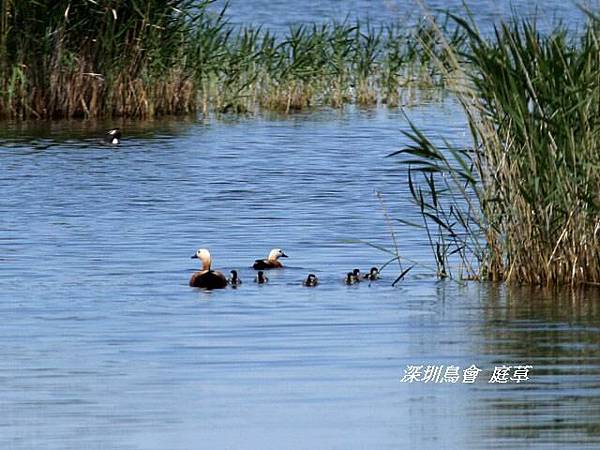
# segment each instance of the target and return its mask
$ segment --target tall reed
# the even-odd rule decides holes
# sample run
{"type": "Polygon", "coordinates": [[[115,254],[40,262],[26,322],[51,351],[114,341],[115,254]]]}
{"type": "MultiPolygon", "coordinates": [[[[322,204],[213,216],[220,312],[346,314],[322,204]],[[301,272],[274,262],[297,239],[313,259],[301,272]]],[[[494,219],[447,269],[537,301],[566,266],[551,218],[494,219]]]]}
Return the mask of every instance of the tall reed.
{"type": "Polygon", "coordinates": [[[13,0],[4,2],[0,24],[0,115],[16,117],[68,117],[110,115],[146,116],[187,112],[195,109],[195,89],[186,70],[186,46],[193,23],[204,14],[207,1],[176,0],[85,1],[81,0],[37,1],[13,0]]]}
{"type": "Polygon", "coordinates": [[[444,66],[455,73],[461,71],[466,82],[453,85],[467,117],[473,145],[468,148],[443,147],[435,144],[415,126],[407,134],[413,144],[399,152],[407,165],[412,196],[423,216],[423,227],[430,241],[440,276],[456,276],[544,285],[600,283],[600,61],[599,20],[593,16],[581,36],[571,38],[565,29],[560,27],[545,36],[539,33],[533,21],[501,23],[491,38],[485,39],[471,22],[453,17],[468,37],[468,50],[460,54],[449,50],[444,66]],[[460,270],[452,270],[452,263],[459,261],[460,270]]]}
{"type": "Polygon", "coordinates": [[[2,3],[0,23],[0,117],[39,118],[118,116],[147,117],[168,114],[182,114],[199,111],[252,112],[260,108],[287,112],[317,105],[340,107],[351,102],[367,106],[382,102],[395,107],[402,102],[403,91],[413,86],[442,86],[445,81],[430,57],[441,49],[426,24],[419,24],[415,28],[377,27],[363,21],[292,26],[286,36],[275,36],[267,30],[231,27],[226,18],[226,6],[219,12],[207,7],[215,0],[66,0],[48,1],[7,0],[2,3]]]}

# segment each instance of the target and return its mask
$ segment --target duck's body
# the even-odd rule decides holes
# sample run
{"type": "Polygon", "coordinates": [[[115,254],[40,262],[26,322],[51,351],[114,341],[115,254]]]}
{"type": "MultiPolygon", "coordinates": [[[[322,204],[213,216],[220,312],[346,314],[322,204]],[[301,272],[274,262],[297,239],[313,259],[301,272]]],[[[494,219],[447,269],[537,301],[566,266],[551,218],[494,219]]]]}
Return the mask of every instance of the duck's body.
{"type": "Polygon", "coordinates": [[[310,273],[312,274],[309,274],[305,280],[304,279],[303,285],[307,287],[312,287],[317,286],[319,282],[317,277],[315,276],[317,275],[310,273]]]}
{"type": "Polygon", "coordinates": [[[372,281],[379,279],[379,271],[377,267],[372,267],[369,272],[369,273],[364,275],[364,279],[366,279],[372,281]]]}
{"type": "Polygon", "coordinates": [[[210,290],[213,289],[221,289],[227,287],[227,279],[221,272],[212,270],[211,267],[212,260],[209,251],[205,249],[199,249],[191,258],[196,259],[200,259],[202,263],[202,270],[193,274],[189,282],[190,287],[196,287],[210,290]]]}
{"type": "Polygon", "coordinates": [[[223,273],[216,271],[209,270],[207,271],[202,271],[194,273],[191,278],[189,283],[191,287],[194,287],[208,289],[221,289],[227,287],[227,280],[223,273]]]}
{"type": "Polygon", "coordinates": [[[281,257],[288,257],[281,249],[272,249],[266,259],[256,259],[252,267],[256,270],[266,270],[271,269],[282,268],[283,266],[279,259],[281,257]]]}
{"type": "Polygon", "coordinates": [[[265,276],[263,271],[258,271],[257,276],[256,276],[254,281],[259,284],[264,284],[268,282],[268,278],[265,276]]]}
{"type": "Polygon", "coordinates": [[[118,145],[120,142],[121,136],[121,132],[119,128],[115,128],[106,132],[104,139],[105,142],[114,145],[118,145]]]}
{"type": "Polygon", "coordinates": [[[284,266],[278,261],[256,260],[255,261],[253,265],[253,269],[258,270],[267,270],[272,269],[281,268],[284,266]]]}
{"type": "Polygon", "coordinates": [[[236,270],[231,270],[230,272],[231,276],[228,281],[229,281],[229,283],[232,287],[236,287],[241,284],[242,284],[242,280],[239,278],[236,270]]]}

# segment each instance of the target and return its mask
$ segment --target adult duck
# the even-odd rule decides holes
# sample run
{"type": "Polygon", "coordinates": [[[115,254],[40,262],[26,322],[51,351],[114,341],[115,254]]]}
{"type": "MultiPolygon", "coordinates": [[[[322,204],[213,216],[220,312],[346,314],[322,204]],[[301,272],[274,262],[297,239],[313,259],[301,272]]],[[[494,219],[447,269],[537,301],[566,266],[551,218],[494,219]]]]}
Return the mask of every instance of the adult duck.
{"type": "Polygon", "coordinates": [[[264,270],[269,269],[282,268],[283,266],[279,259],[279,258],[287,256],[282,249],[276,248],[271,250],[267,258],[265,259],[256,259],[252,267],[256,270],[264,270]]]}
{"type": "Polygon", "coordinates": [[[223,273],[211,269],[211,265],[212,261],[210,253],[207,249],[198,249],[196,253],[191,258],[200,260],[202,264],[202,269],[198,272],[194,273],[189,282],[189,286],[194,287],[203,288],[208,290],[225,288],[227,285],[227,280],[223,273]]]}

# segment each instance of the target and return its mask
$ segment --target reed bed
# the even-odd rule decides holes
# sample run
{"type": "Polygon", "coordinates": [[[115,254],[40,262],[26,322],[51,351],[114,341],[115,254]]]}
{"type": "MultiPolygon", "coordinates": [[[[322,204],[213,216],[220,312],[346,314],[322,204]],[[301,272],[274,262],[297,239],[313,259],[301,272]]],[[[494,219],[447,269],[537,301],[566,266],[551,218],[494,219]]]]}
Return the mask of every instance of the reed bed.
{"type": "MultiPolygon", "coordinates": [[[[0,117],[27,118],[113,117],[118,116],[147,118],[162,115],[202,112],[254,112],[260,109],[288,112],[318,105],[340,107],[350,102],[367,106],[379,103],[396,106],[413,96],[416,88],[442,87],[447,80],[433,62],[443,59],[445,51],[434,29],[448,25],[443,19],[434,26],[426,21],[408,29],[399,25],[376,27],[366,22],[349,22],[293,26],[285,36],[275,36],[267,30],[233,27],[226,21],[226,8],[219,13],[208,7],[214,1],[172,0],[66,0],[48,1],[5,0],[1,3],[0,38],[0,117]]],[[[463,36],[454,35],[452,45],[461,46],[463,36]]]]}
{"type": "Polygon", "coordinates": [[[447,144],[437,145],[414,125],[408,135],[413,144],[397,153],[407,165],[412,196],[423,217],[423,227],[431,245],[440,277],[497,280],[546,286],[600,284],[600,22],[597,17],[591,16],[584,32],[574,36],[561,27],[543,35],[539,33],[534,23],[514,21],[500,24],[491,38],[484,38],[472,23],[453,17],[468,37],[467,50],[459,54],[450,48],[444,63],[452,61],[454,71],[463,70],[465,82],[452,86],[466,113],[473,145],[468,148],[457,148],[447,144]]]}

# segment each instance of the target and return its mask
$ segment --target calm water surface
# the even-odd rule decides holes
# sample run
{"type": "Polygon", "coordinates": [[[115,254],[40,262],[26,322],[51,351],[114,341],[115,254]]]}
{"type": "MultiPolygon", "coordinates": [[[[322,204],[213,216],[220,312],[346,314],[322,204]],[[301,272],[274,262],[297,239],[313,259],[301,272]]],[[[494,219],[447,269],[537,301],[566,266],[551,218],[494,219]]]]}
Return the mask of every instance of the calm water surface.
{"type": "MultiPolygon", "coordinates": [[[[549,29],[559,21],[575,27],[583,22],[584,16],[579,7],[596,8],[600,5],[598,0],[573,1],[569,0],[499,0],[410,0],[306,0],[302,1],[278,0],[230,0],[228,16],[231,22],[238,25],[252,24],[265,27],[280,33],[286,32],[290,26],[302,22],[306,23],[350,19],[368,20],[374,24],[394,22],[412,23],[427,14],[448,10],[452,12],[464,15],[466,5],[483,32],[490,31],[499,18],[507,19],[514,15],[519,18],[537,18],[541,29],[549,29]]],[[[212,8],[221,9],[224,2],[218,0],[212,8]]]]}
{"type": "MultiPolygon", "coordinates": [[[[363,239],[389,248],[391,238],[375,191],[381,191],[391,216],[417,220],[408,198],[406,183],[394,161],[383,157],[405,143],[399,131],[408,127],[401,112],[383,109],[366,111],[348,109],[345,113],[326,111],[294,116],[123,124],[126,139],[120,147],[100,146],[96,138],[110,123],[3,124],[0,155],[0,447],[9,449],[320,448],[600,448],[600,302],[595,292],[555,295],[535,290],[436,282],[426,267],[415,270],[398,288],[389,287],[399,268],[389,266],[378,283],[346,287],[341,280],[347,270],[384,263],[386,253],[350,240],[363,239]],[[196,265],[190,257],[200,245],[211,249],[217,269],[238,268],[245,283],[238,289],[203,293],[186,285],[196,265]],[[405,384],[400,381],[408,364],[476,366],[484,370],[475,384],[405,384]],[[289,268],[272,274],[268,286],[252,284],[250,262],[278,245],[289,254],[289,268]],[[531,381],[501,385],[487,383],[495,364],[531,364],[531,381]],[[300,285],[309,270],[318,274],[323,284],[313,290],[300,285]]],[[[431,132],[461,143],[465,140],[464,123],[453,101],[407,109],[408,116],[431,132]]],[[[403,255],[430,263],[423,237],[409,229],[397,229],[403,255]]]]}

